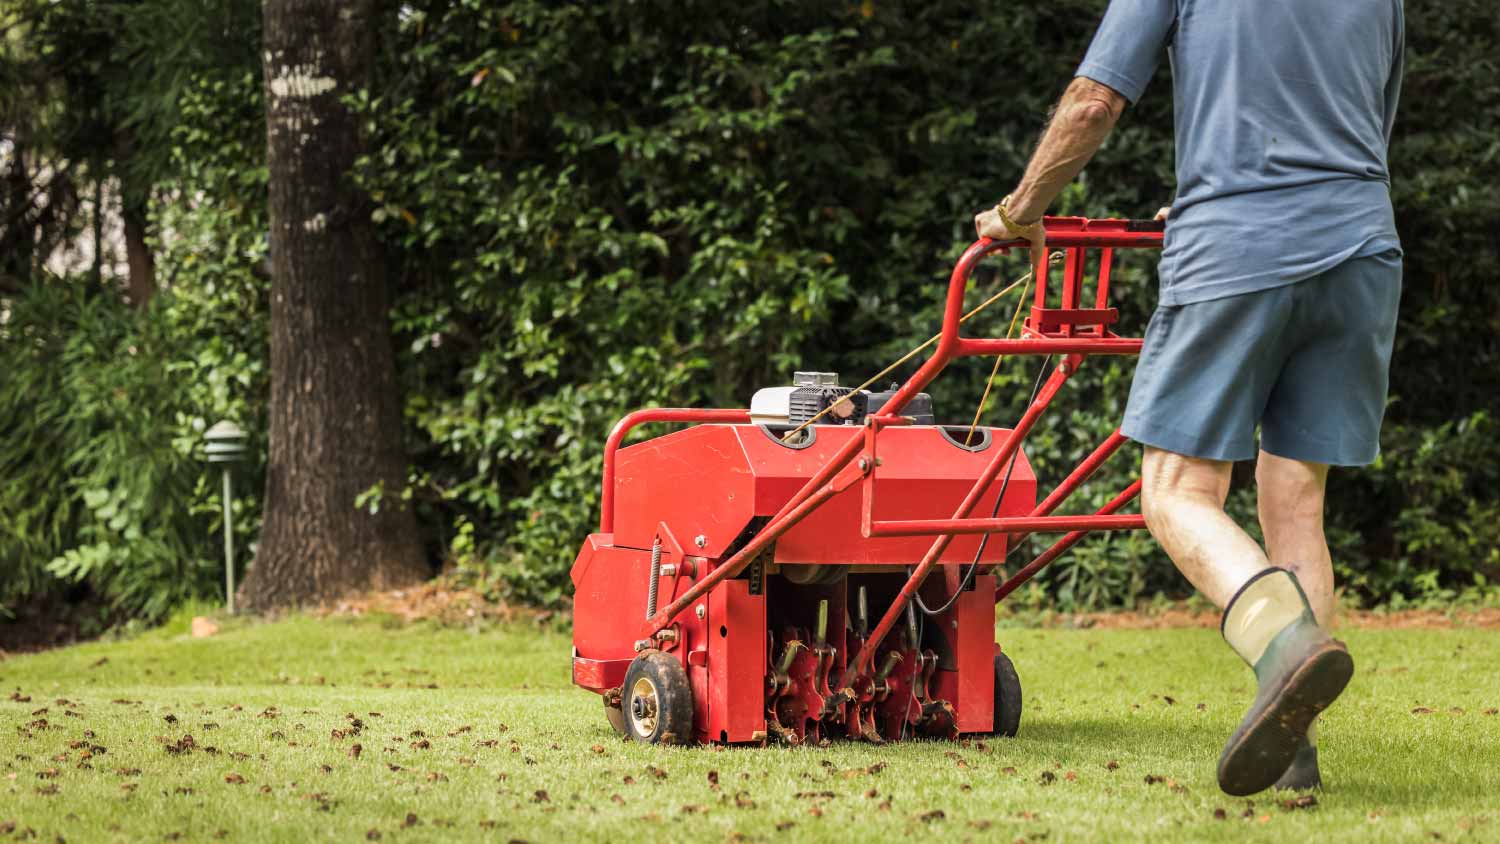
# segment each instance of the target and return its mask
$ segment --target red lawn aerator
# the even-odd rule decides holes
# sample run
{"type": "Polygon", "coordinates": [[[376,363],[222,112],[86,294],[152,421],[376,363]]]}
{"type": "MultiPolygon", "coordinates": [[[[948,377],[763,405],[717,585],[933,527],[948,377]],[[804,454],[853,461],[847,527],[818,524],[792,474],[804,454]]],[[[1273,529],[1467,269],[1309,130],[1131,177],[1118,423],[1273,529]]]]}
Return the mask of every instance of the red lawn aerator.
{"type": "Polygon", "coordinates": [[[882,393],[841,387],[830,373],[799,373],[793,386],[761,390],[748,410],[646,409],[628,415],[612,429],[605,448],[601,529],[587,538],[570,573],[576,588],[573,682],[603,696],[606,716],[615,729],[645,743],[763,743],[774,737],[795,744],[835,736],[881,741],[921,735],[1016,734],[1021,714],[1021,686],[1014,667],[994,639],[994,606],[1090,531],[1144,528],[1143,517],[1117,513],[1140,492],[1137,480],[1094,515],[1050,515],[1127,441],[1116,429],[1043,500],[1020,444],[1063,385],[1089,355],[1138,355],[1142,341],[1113,334],[1117,311],[1107,306],[1114,249],[1161,247],[1162,223],[1048,217],[1048,248],[1064,252],[1060,305],[1048,307],[1048,259],[1039,260],[1035,298],[1018,339],[960,338],[965,289],[972,269],[986,256],[1026,244],[982,239],[968,248],[952,272],[936,351],[905,384],[882,393]],[[1040,355],[1059,358],[1013,429],[936,426],[924,388],[956,357],[982,355],[1040,355]],[[1008,550],[1030,533],[1064,533],[1060,540],[997,586],[1008,550]],[[648,422],[698,423],[689,428],[620,449],[627,432],[648,422]],[[1089,250],[1098,252],[1094,306],[1081,306],[1089,250]]]}

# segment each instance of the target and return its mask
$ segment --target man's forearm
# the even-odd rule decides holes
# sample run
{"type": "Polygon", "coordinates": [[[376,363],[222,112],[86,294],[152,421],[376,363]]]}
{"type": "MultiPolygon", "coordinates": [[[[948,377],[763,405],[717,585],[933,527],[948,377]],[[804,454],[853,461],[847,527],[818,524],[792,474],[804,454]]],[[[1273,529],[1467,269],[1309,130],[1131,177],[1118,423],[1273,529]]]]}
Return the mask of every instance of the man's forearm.
{"type": "Polygon", "coordinates": [[[1084,77],[1076,77],[1061,98],[1020,183],[1012,194],[1006,209],[1011,219],[1021,222],[1038,220],[1067,184],[1073,180],[1100,147],[1122,113],[1126,103],[1124,97],[1111,88],[1084,77]]]}

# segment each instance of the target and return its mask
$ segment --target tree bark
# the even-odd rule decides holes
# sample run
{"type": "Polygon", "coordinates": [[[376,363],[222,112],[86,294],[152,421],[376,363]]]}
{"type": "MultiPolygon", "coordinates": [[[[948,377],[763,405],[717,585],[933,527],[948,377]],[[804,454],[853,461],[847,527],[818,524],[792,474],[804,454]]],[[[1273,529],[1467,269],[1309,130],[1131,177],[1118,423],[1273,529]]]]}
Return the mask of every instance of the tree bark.
{"type": "Polygon", "coordinates": [[[367,199],[349,184],[349,171],[360,149],[359,125],[339,99],[365,85],[373,54],[374,3],[370,0],[265,0],[263,55],[267,111],[271,269],[271,357],[270,450],[263,525],[255,561],[239,593],[243,604],[254,611],[331,600],[357,590],[393,588],[430,575],[411,512],[400,499],[407,463],[401,447],[401,421],[388,319],[388,292],[367,199]],[[356,507],[356,497],[375,486],[384,490],[377,510],[356,507]]]}
{"type": "Polygon", "coordinates": [[[144,203],[137,205],[132,203],[127,193],[122,204],[122,217],[128,269],[128,296],[132,306],[143,309],[148,304],[156,289],[154,273],[154,256],[146,242],[146,215],[144,203]]]}

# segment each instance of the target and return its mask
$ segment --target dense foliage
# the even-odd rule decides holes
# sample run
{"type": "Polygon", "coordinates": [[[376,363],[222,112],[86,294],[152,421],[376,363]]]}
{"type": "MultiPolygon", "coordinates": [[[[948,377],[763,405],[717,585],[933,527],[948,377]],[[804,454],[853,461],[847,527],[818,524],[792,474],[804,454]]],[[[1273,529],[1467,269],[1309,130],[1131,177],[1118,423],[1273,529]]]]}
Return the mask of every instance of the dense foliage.
{"type": "MultiPolygon", "coordinates": [[[[756,387],[784,383],[793,369],[833,369],[860,380],[934,332],[945,272],[972,234],[970,215],[1008,189],[1089,39],[1103,0],[1079,0],[982,11],[967,3],[775,2],[482,3],[420,0],[390,7],[376,84],[354,102],[366,119],[371,149],[352,176],[374,199],[398,289],[393,316],[414,471],[408,490],[436,555],[480,573],[510,597],[552,603],[565,595],[567,565],[597,515],[599,451],[612,419],[639,405],[744,405],[756,387]]],[[[1409,258],[1383,461],[1370,469],[1336,473],[1329,516],[1337,563],[1362,600],[1442,599],[1500,573],[1500,456],[1492,398],[1500,384],[1500,289],[1490,282],[1500,207],[1484,172],[1496,162],[1500,90],[1493,57],[1494,21],[1482,0],[1408,3],[1409,73],[1392,155],[1399,221],[1409,258]]],[[[111,483],[105,465],[85,483],[24,484],[16,497],[53,515],[0,548],[6,602],[47,586],[48,576],[93,576],[80,562],[102,542],[85,493],[145,499],[154,520],[138,530],[185,561],[211,558],[211,493],[187,459],[194,427],[225,414],[252,423],[265,398],[263,157],[256,66],[202,71],[177,118],[171,169],[157,184],[152,216],[167,294],[121,332],[164,338],[151,348],[159,386],[128,389],[140,438],[161,437],[157,470],[111,483]]],[[[1172,195],[1170,92],[1166,67],[1055,212],[1145,217],[1172,195]]],[[[79,308],[109,309],[106,296],[58,293],[48,280],[14,304],[0,356],[1,427],[35,390],[93,377],[117,359],[24,352],[14,342],[23,312],[58,348],[117,336],[79,317],[79,308]]],[[[1085,543],[1049,577],[1064,606],[1116,604],[1187,588],[1146,538],[1085,543]]],[[[1131,376],[1128,362],[1092,360],[1034,435],[1029,451],[1047,479],[1095,444],[1119,418],[1131,376]]],[[[1152,260],[1134,257],[1116,274],[1123,331],[1141,331],[1154,301],[1152,260]]],[[[968,421],[991,362],[969,361],[935,386],[940,417],[968,421]]],[[[985,418],[998,425],[1016,418],[1039,364],[1020,360],[1003,365],[985,418]]],[[[61,478],[70,448],[109,462],[84,435],[37,456],[36,439],[0,440],[0,466],[39,461],[61,478]]],[[[109,428],[93,407],[63,400],[58,425],[27,421],[42,431],[109,428]]],[[[1078,506],[1101,504],[1128,481],[1133,454],[1100,475],[1078,506]]],[[[990,292],[1022,271],[1008,258],[975,283],[990,292]]],[[[975,333],[1004,333],[1009,300],[976,320],[975,333]]],[[[1231,509],[1253,522],[1253,487],[1236,489],[1231,509]]],[[[178,578],[173,587],[202,591],[207,581],[178,578]]],[[[132,377],[129,365],[101,383],[132,377]]],[[[142,579],[168,576],[146,565],[142,579]]]]}

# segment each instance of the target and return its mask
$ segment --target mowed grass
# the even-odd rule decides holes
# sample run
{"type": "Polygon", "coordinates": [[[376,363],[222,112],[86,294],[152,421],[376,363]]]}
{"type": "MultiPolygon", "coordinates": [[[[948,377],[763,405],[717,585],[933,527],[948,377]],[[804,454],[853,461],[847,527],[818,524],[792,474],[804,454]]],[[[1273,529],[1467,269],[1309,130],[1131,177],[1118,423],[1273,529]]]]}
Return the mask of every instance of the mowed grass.
{"type": "Polygon", "coordinates": [[[0,661],[0,840],[33,832],[37,841],[577,841],[890,840],[922,837],[982,841],[1500,841],[1500,633],[1480,630],[1346,630],[1359,670],[1349,692],[1323,720],[1321,748],[1328,788],[1311,808],[1289,808],[1284,793],[1235,800],[1218,792],[1213,773],[1218,751],[1252,693],[1252,677],[1211,630],[1000,630],[1025,684],[1026,713],[1018,739],[885,745],[839,742],[825,748],[660,748],[623,743],[607,727],[598,697],[569,686],[567,633],[530,627],[466,630],[370,619],[296,617],[275,623],[233,622],[211,639],[191,639],[179,625],[124,642],[91,644],[0,661]]]}

